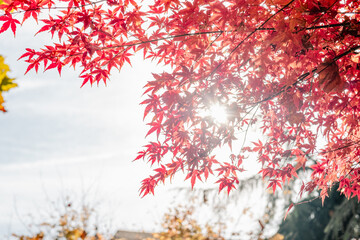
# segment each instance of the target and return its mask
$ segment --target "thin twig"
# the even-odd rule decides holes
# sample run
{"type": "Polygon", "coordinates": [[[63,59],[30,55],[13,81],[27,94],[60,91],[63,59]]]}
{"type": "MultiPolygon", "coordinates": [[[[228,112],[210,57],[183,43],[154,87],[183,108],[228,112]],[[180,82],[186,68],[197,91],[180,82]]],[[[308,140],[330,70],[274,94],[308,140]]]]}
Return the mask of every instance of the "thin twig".
{"type": "Polygon", "coordinates": [[[254,117],[258,110],[260,105],[257,105],[257,107],[250,120],[247,126],[247,128],[245,132],[245,136],[244,136],[242,145],[240,149],[240,153],[241,152],[245,144],[249,128],[251,124],[251,121],[252,123],[254,117]]]}

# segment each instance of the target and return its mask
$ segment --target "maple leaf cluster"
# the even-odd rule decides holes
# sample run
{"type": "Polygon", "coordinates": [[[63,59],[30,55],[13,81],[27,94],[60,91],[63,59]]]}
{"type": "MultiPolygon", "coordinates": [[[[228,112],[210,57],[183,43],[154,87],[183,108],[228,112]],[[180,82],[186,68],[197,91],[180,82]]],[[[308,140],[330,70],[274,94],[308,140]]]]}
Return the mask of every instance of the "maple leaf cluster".
{"type": "Polygon", "coordinates": [[[10,29],[15,33],[21,20],[14,19],[13,12],[22,12],[22,22],[31,18],[37,20],[40,13],[51,12],[42,22],[37,33],[46,32],[60,40],[39,50],[29,49],[21,56],[29,65],[27,71],[34,68],[37,72],[41,64],[45,70],[55,68],[60,72],[65,65],[81,69],[82,84],[106,83],[112,69],[120,69],[126,64],[130,64],[130,57],[140,51],[148,58],[171,67],[170,71],[152,75],[154,79],[145,85],[144,115],[150,128],[147,134],[154,137],[136,157],[157,166],[154,174],[142,182],[141,194],[154,193],[154,187],[182,170],[193,187],[197,180],[207,179],[210,173],[217,176],[219,189],[233,189],[241,176],[243,159],[256,153],[262,166],[260,172],[274,191],[286,181],[296,177],[298,171],[308,165],[310,158],[317,160],[312,166],[311,181],[302,186],[302,191],[321,190],[321,198],[325,197],[328,189],[339,181],[339,190],[348,197],[360,196],[360,127],[358,122],[360,114],[360,12],[360,2],[355,0],[155,0],[147,3],[134,0],[64,0],[57,2],[50,0],[5,0],[0,7],[4,12],[0,19],[3,23],[0,32],[10,29]],[[255,143],[245,141],[239,153],[234,153],[228,160],[220,159],[213,153],[214,149],[227,145],[231,146],[239,132],[246,132],[255,126],[260,128],[263,134],[255,143]],[[224,106],[228,115],[226,123],[220,123],[202,115],[201,110],[210,108],[213,103],[224,106]],[[326,139],[326,144],[320,149],[319,139],[326,139]]]}

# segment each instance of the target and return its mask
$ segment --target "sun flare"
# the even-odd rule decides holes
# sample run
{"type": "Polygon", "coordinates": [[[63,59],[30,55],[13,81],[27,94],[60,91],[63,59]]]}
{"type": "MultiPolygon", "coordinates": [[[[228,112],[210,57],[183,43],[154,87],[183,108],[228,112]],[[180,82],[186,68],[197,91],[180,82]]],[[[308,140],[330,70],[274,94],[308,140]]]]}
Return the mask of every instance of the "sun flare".
{"type": "Polygon", "coordinates": [[[209,109],[210,113],[210,115],[214,120],[214,121],[223,124],[221,123],[226,123],[228,119],[228,115],[226,110],[225,107],[218,104],[214,104],[216,105],[212,105],[209,109]]]}
{"type": "Polygon", "coordinates": [[[199,113],[201,117],[207,117],[212,119],[215,123],[222,124],[226,123],[228,119],[228,114],[226,109],[225,106],[216,103],[205,109],[199,113]]]}

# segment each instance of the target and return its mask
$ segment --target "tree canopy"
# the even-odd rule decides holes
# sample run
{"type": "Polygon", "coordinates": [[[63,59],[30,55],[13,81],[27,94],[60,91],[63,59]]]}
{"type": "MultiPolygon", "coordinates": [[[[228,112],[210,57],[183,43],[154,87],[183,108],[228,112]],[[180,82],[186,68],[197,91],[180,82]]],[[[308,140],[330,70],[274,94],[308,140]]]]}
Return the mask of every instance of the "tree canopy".
{"type": "Polygon", "coordinates": [[[56,69],[60,72],[65,65],[81,69],[80,77],[84,84],[105,83],[114,69],[120,70],[125,64],[131,64],[131,56],[140,51],[148,58],[171,67],[171,70],[153,75],[154,80],[145,85],[144,116],[149,126],[148,136],[153,137],[136,158],[148,161],[154,168],[155,174],[142,181],[141,194],[154,193],[154,187],[182,170],[193,187],[197,179],[207,179],[210,173],[216,175],[220,190],[226,188],[229,192],[239,180],[243,167],[243,159],[256,153],[262,166],[260,172],[274,191],[286,181],[298,176],[297,171],[306,166],[309,158],[316,158],[316,163],[312,167],[311,180],[303,184],[301,192],[320,190],[323,200],[329,188],[339,181],[339,190],[348,197],[360,196],[359,136],[360,68],[360,2],[355,0],[155,0],[150,2],[131,0],[64,0],[60,1],[44,0],[3,0],[0,32],[11,31],[15,34],[20,23],[32,18],[40,22],[37,33],[51,33],[55,42],[40,49],[29,49],[20,57],[29,64],[26,72],[43,66],[45,70],[56,69]],[[232,144],[240,132],[244,132],[240,150],[231,154],[230,159],[219,159],[214,153],[214,149],[232,144]],[[257,142],[247,142],[247,134],[253,128],[260,128],[262,133],[257,142]],[[223,109],[217,112],[221,119],[211,114],[214,109],[223,109]]]}

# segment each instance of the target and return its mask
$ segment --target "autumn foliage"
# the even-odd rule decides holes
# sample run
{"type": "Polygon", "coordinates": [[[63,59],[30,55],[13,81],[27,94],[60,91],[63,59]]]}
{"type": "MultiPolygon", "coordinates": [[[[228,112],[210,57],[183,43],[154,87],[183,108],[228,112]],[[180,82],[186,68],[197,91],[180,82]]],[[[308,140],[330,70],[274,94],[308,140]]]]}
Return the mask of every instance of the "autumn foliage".
{"type": "MultiPolygon", "coordinates": [[[[9,66],[6,63],[5,65],[5,60],[3,56],[0,55],[0,111],[5,112],[6,112],[6,110],[3,104],[4,104],[5,101],[4,100],[3,93],[6,92],[15,87],[17,87],[17,84],[13,82],[14,80],[13,78],[9,78],[9,76],[7,75],[10,70],[9,66]]],[[[0,3],[1,5],[1,1],[0,3]]]]}
{"type": "Polygon", "coordinates": [[[164,220],[162,226],[164,230],[163,232],[153,234],[153,238],[147,239],[145,240],[225,240],[225,238],[215,231],[220,229],[216,229],[212,226],[208,225],[205,227],[206,231],[204,231],[194,218],[193,215],[193,209],[190,207],[183,207],[179,206],[164,215],[164,220]]]}
{"type": "Polygon", "coordinates": [[[50,210],[48,217],[41,218],[41,223],[34,222],[34,217],[32,217],[32,221],[27,227],[31,234],[27,235],[12,234],[12,239],[17,240],[46,240],[50,239],[75,240],[106,240],[110,239],[115,240],[120,240],[105,235],[109,235],[100,233],[99,226],[94,220],[97,216],[96,208],[90,207],[86,204],[83,204],[80,208],[73,206],[73,203],[69,201],[70,197],[66,197],[66,202],[63,207],[60,203],[61,208],[56,208],[50,210]]]}
{"type": "Polygon", "coordinates": [[[243,170],[242,163],[245,157],[257,154],[258,160],[262,165],[260,172],[274,191],[286,181],[296,177],[299,169],[308,165],[309,158],[316,159],[310,181],[303,184],[301,192],[321,190],[321,198],[325,197],[329,188],[339,181],[339,190],[348,197],[360,196],[360,134],[359,130],[360,102],[360,2],[356,0],[163,0],[146,1],[126,0],[64,0],[60,1],[44,0],[4,0],[4,4],[0,6],[4,13],[0,18],[2,23],[0,32],[11,31],[15,34],[21,22],[27,21],[32,18],[39,22],[38,34],[51,34],[55,42],[40,49],[27,49],[21,58],[29,64],[26,72],[34,68],[37,72],[41,65],[45,70],[56,69],[60,72],[65,65],[83,70],[80,75],[83,84],[106,83],[113,69],[120,69],[131,62],[131,56],[140,51],[148,58],[171,67],[171,71],[153,74],[154,79],[146,84],[143,104],[145,108],[144,118],[148,120],[150,140],[136,158],[148,161],[154,168],[155,174],[142,181],[141,194],[154,193],[155,185],[183,170],[193,186],[197,180],[206,180],[210,174],[216,175],[220,190],[234,188],[243,170]],[[212,150],[232,143],[240,132],[246,132],[240,151],[234,152],[229,159],[219,159],[212,150]],[[219,123],[212,117],[201,114],[215,104],[223,106],[226,110],[227,120],[219,123]],[[246,134],[254,127],[261,129],[263,135],[255,142],[246,142],[246,134]]]}

